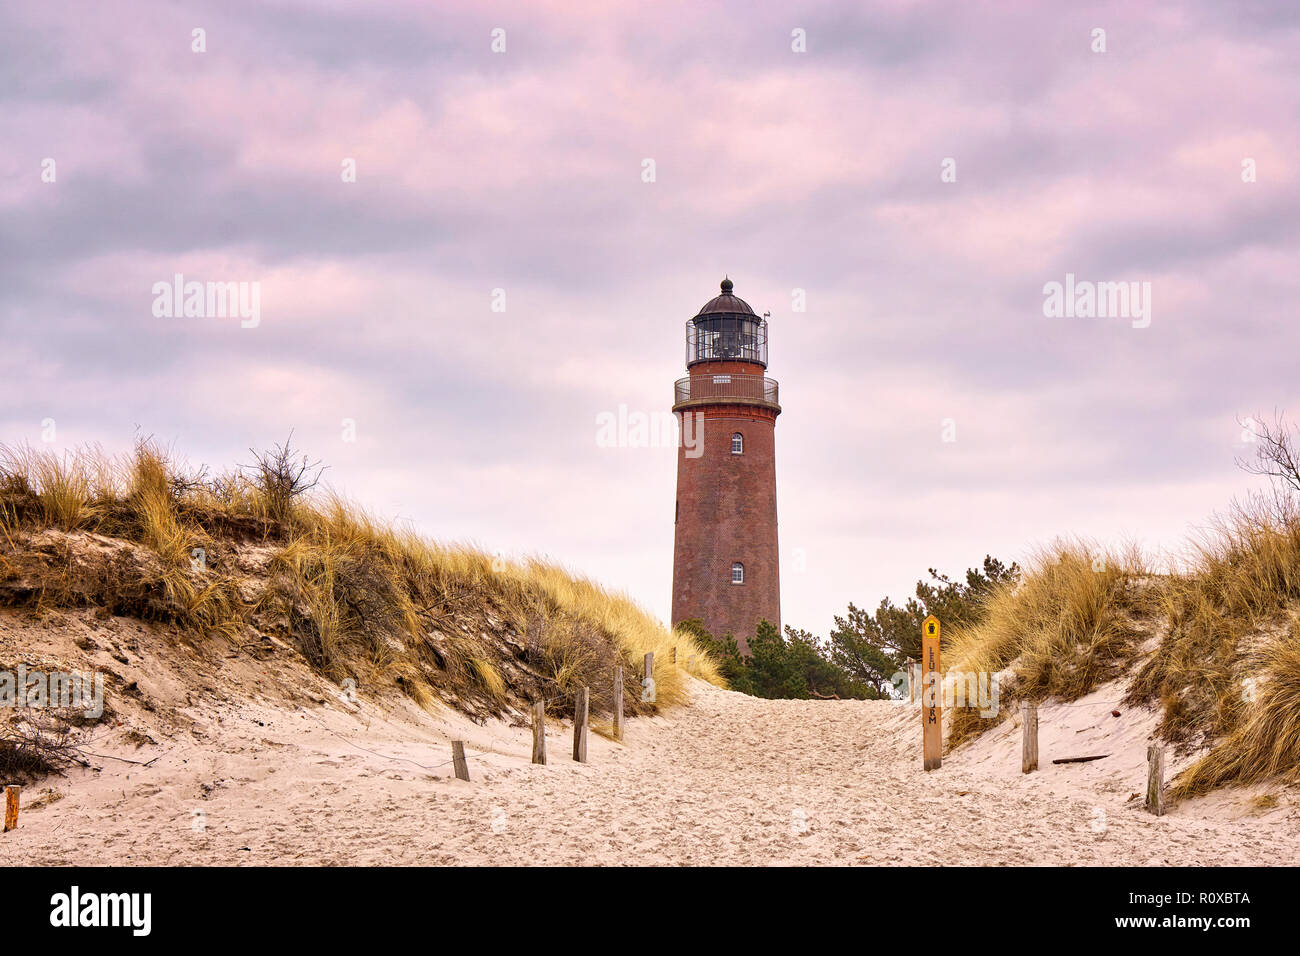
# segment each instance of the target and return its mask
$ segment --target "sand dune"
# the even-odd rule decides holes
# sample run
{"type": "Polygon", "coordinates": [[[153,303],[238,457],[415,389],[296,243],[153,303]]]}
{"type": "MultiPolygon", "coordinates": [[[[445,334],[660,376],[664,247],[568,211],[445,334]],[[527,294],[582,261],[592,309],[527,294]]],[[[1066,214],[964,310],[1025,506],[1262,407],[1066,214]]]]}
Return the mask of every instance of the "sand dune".
{"type": "MultiPolygon", "coordinates": [[[[1043,771],[1026,777],[1019,773],[1019,733],[1011,723],[947,757],[940,772],[921,770],[917,712],[888,702],[757,700],[696,682],[691,704],[660,717],[631,721],[623,744],[592,735],[588,765],[571,762],[571,727],[557,723],[548,731],[549,765],[531,766],[529,729],[496,721],[480,727],[451,712],[435,717],[402,700],[351,702],[299,664],[219,656],[176,646],[152,661],[141,640],[119,676],[137,680],[141,694],[120,701],[115,723],[91,731],[92,769],[77,769],[24,791],[25,805],[62,793],[62,798],[23,811],[20,828],[0,839],[0,859],[7,864],[742,864],[1149,864],[1291,863],[1300,856],[1300,812],[1292,791],[1281,791],[1277,808],[1260,814],[1241,790],[1187,803],[1161,819],[1143,813],[1136,798],[1145,774],[1141,756],[1154,716],[1137,711],[1110,718],[1104,689],[1070,707],[1050,704],[1041,708],[1043,771]],[[472,781],[453,779],[448,740],[466,740],[472,781]],[[1110,751],[1113,756],[1089,765],[1052,766],[1054,755],[1110,751]]],[[[66,620],[49,642],[73,642],[89,621],[66,620]]],[[[0,627],[0,647],[12,647],[25,628],[0,627]]]]}

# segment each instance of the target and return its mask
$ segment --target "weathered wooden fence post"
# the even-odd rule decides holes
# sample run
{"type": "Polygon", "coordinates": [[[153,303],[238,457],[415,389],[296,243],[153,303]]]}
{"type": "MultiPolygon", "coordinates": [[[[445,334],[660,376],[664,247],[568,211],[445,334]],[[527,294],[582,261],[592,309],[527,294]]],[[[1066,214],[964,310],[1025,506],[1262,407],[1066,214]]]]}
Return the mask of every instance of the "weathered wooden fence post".
{"type": "Polygon", "coordinates": [[[623,668],[619,666],[615,668],[613,691],[613,732],[615,740],[622,740],[623,736],[623,668]]]}
{"type": "Polygon", "coordinates": [[[922,689],[923,751],[923,766],[926,771],[941,768],[942,740],[942,701],[940,685],[940,621],[933,615],[929,615],[922,625],[922,656],[921,669],[923,674],[922,689]]]}
{"type": "Polygon", "coordinates": [[[8,832],[16,828],[18,824],[20,785],[6,785],[5,792],[4,832],[8,832]]]}
{"type": "Polygon", "coordinates": [[[654,702],[656,696],[655,685],[653,676],[654,658],[654,652],[647,652],[644,657],[642,686],[643,690],[641,698],[643,702],[654,702]]]}
{"type": "Polygon", "coordinates": [[[1029,773],[1038,770],[1038,719],[1036,703],[1026,701],[1021,703],[1022,729],[1022,773],[1029,773]]]}
{"type": "Polygon", "coordinates": [[[1145,806],[1148,811],[1158,816],[1164,813],[1163,777],[1164,773],[1163,748],[1156,744],[1151,744],[1148,748],[1148,780],[1145,806]]]}
{"type": "Polygon", "coordinates": [[[909,698],[909,703],[917,703],[920,699],[920,663],[917,659],[907,659],[907,667],[909,698]]]}
{"type": "Polygon", "coordinates": [[[675,645],[672,649],[672,653],[671,662],[675,665],[677,662],[677,649],[675,645]]]}
{"type": "Polygon", "coordinates": [[[532,722],[533,740],[532,763],[546,765],[545,720],[545,700],[537,700],[532,707],[532,722]]]}
{"type": "Polygon", "coordinates": [[[587,762],[588,691],[588,687],[582,686],[577,693],[575,705],[573,758],[577,762],[587,762]]]}
{"type": "Polygon", "coordinates": [[[452,744],[454,771],[456,778],[467,781],[470,779],[465,754],[463,741],[453,741],[452,744]]]}

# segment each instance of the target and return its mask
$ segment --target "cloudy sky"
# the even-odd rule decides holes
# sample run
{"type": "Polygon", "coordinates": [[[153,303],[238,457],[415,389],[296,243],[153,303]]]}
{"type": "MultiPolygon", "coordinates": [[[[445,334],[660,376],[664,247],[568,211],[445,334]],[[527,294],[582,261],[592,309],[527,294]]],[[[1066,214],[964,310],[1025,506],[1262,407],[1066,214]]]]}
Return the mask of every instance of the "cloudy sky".
{"type": "Polygon", "coordinates": [[[672,447],[601,447],[595,422],[602,412],[666,413],[683,366],[683,326],[729,272],[740,296],[771,316],[770,374],[782,383],[777,460],[785,622],[823,634],[846,604],[904,596],[929,565],[956,573],[989,552],[1014,559],[1061,534],[1173,548],[1251,483],[1232,464],[1243,448],[1237,417],[1296,406],[1300,235],[1300,8],[1293,3],[711,3],[485,2],[53,3],[5,5],[0,40],[0,441],[128,448],[137,429],[171,443],[192,462],[231,465],[288,434],[330,465],[328,481],[382,515],[507,554],[544,553],[669,613],[675,457],[672,447]],[[1045,316],[1043,287],[1075,280],[1151,283],[1150,320],[1045,316]],[[154,285],[185,279],[258,284],[260,320],[157,314],[154,285]]]}

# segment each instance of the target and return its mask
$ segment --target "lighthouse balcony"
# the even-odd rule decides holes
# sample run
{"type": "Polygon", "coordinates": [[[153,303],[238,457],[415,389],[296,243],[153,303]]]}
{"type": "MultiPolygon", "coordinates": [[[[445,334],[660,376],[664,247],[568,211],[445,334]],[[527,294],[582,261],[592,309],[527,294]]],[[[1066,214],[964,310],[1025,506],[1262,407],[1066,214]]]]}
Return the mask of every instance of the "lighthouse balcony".
{"type": "Polygon", "coordinates": [[[697,374],[678,379],[675,384],[675,408],[685,405],[698,404],[756,404],[771,407],[780,410],[778,384],[775,379],[757,375],[731,373],[727,374],[697,374]]]}

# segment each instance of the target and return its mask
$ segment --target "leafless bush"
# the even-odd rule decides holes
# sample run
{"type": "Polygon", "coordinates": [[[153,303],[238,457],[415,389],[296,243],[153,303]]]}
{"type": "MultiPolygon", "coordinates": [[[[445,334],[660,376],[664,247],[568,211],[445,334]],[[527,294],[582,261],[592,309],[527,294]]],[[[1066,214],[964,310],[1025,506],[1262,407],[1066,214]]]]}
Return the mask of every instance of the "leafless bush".
{"type": "Polygon", "coordinates": [[[1254,454],[1250,457],[1237,459],[1237,465],[1248,473],[1268,477],[1288,495],[1300,491],[1300,437],[1295,429],[1287,424],[1282,412],[1275,412],[1273,423],[1251,418],[1237,422],[1243,427],[1243,434],[1248,433],[1254,446],[1254,454]]]}
{"type": "Polygon", "coordinates": [[[30,782],[52,773],[59,773],[72,765],[85,763],[72,741],[73,727],[55,714],[37,715],[33,713],[25,716],[11,726],[0,731],[0,779],[7,781],[30,782]]]}
{"type": "Polygon", "coordinates": [[[184,471],[178,466],[168,476],[170,489],[173,500],[179,501],[197,494],[210,491],[214,484],[214,479],[209,477],[209,470],[207,466],[201,466],[190,471],[184,471]]]}
{"type": "Polygon", "coordinates": [[[300,455],[291,445],[292,431],[284,443],[275,445],[271,450],[260,452],[250,448],[250,453],[254,455],[254,464],[245,467],[250,473],[250,479],[264,499],[268,518],[286,523],[291,516],[294,500],[314,488],[319,482],[324,469],[319,461],[311,461],[306,454],[300,455]]]}

